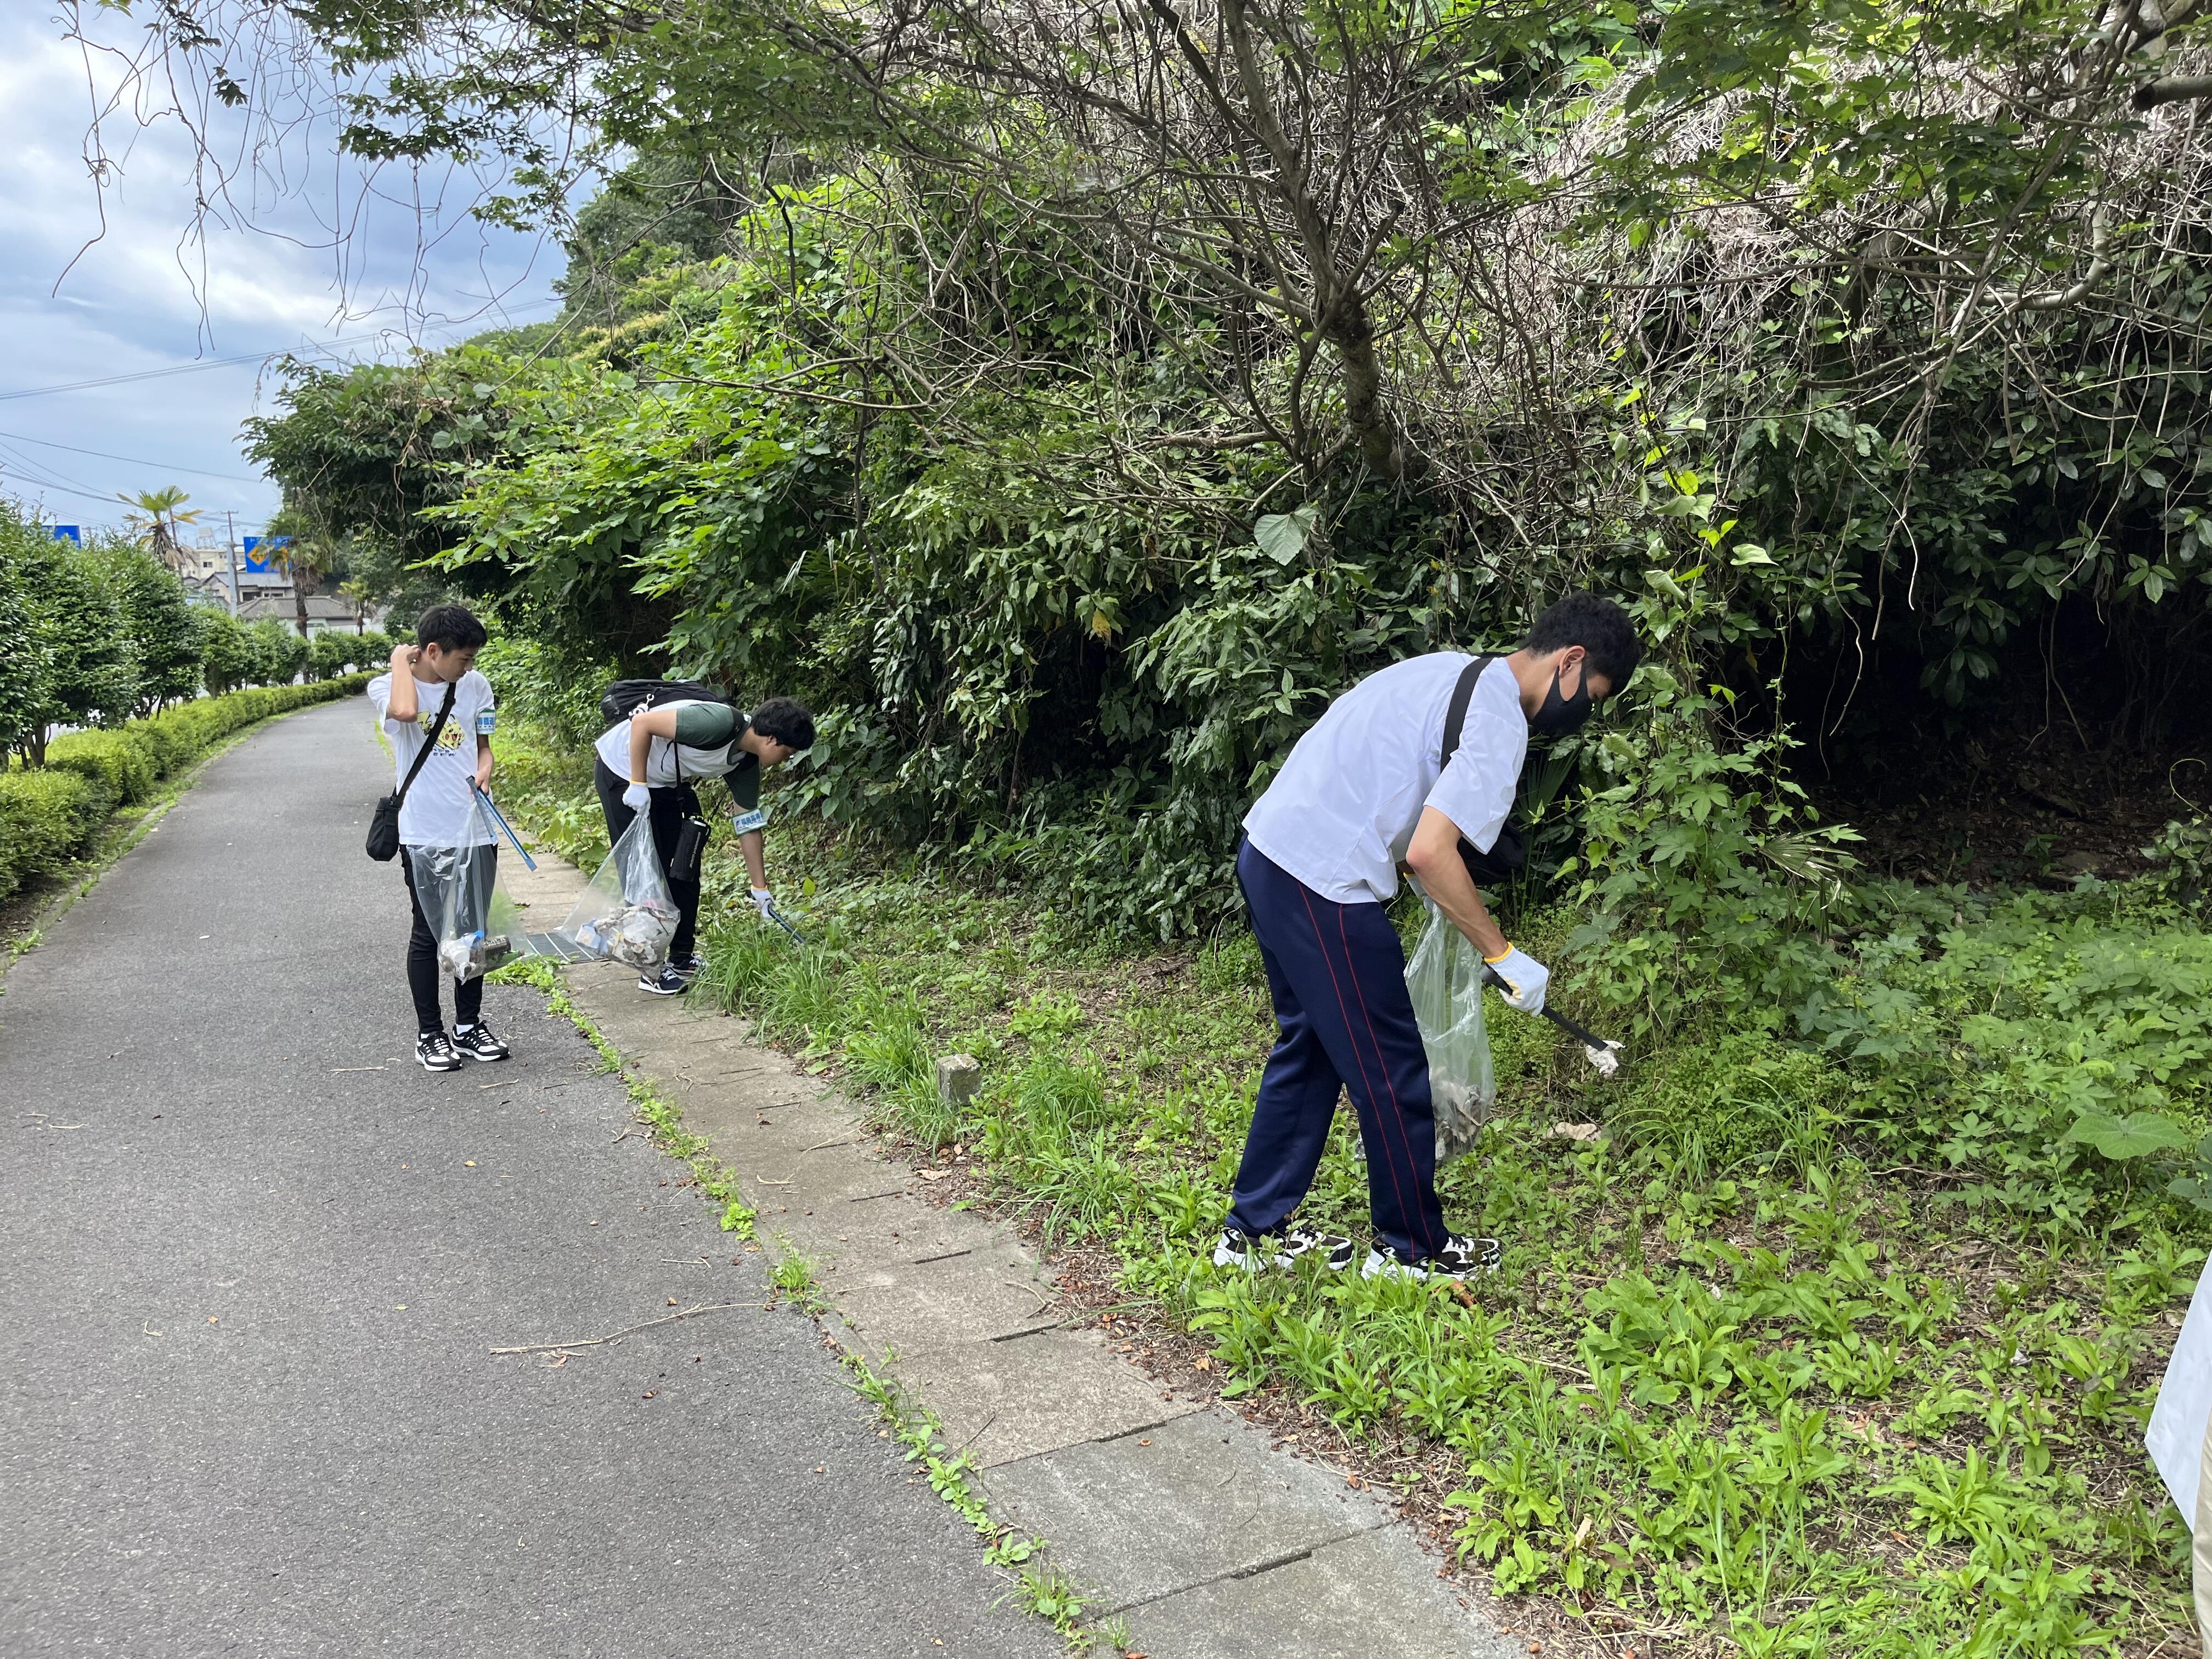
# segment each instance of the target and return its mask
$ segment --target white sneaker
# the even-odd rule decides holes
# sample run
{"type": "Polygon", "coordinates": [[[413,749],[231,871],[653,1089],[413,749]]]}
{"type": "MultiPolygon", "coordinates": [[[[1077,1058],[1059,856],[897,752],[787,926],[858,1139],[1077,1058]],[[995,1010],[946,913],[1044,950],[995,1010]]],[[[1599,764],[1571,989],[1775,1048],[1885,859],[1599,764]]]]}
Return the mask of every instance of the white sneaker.
{"type": "Polygon", "coordinates": [[[1296,1226],[1287,1226],[1276,1235],[1255,1237],[1234,1225],[1225,1225],[1212,1255],[1213,1266],[1255,1271],[1267,1266],[1289,1270],[1308,1255],[1317,1255],[1332,1272],[1350,1267],[1355,1248],[1351,1239],[1296,1226]]]}
{"type": "Polygon", "coordinates": [[[1456,1280],[1497,1271],[1502,1261],[1502,1247],[1496,1238],[1453,1235],[1438,1254],[1419,1263],[1408,1263],[1379,1249],[1371,1249],[1361,1270],[1363,1277],[1401,1277],[1422,1279],[1438,1278],[1456,1280]]]}

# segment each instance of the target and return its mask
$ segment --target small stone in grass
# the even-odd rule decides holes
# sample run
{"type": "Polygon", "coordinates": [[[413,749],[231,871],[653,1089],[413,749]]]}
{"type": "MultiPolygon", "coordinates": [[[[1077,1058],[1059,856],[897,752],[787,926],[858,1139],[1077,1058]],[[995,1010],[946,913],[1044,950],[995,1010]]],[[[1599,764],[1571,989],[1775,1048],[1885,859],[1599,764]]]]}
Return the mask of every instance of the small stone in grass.
{"type": "Polygon", "coordinates": [[[964,1054],[953,1054],[940,1057],[934,1065],[937,1090],[940,1101],[951,1104],[961,1104],[973,1099],[980,1091],[981,1081],[980,1063],[973,1056],[964,1054]]]}

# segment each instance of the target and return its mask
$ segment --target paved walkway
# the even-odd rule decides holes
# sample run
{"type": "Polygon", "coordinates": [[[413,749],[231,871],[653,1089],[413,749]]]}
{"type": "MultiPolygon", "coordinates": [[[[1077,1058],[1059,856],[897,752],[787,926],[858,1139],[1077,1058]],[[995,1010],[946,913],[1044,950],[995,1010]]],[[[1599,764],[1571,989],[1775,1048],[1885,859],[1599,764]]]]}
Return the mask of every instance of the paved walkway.
{"type": "Polygon", "coordinates": [[[966,1528],[888,1449],[809,1319],[763,1310],[763,1256],[730,1250],[707,1207],[627,1126],[624,1092],[531,991],[495,987],[487,1016],[517,1046],[514,1061],[434,1078],[416,1066],[400,957],[407,911],[398,871],[361,854],[367,810],[390,775],[358,700],[277,721],[217,761],[151,834],[8,974],[0,999],[0,1652],[8,1655],[499,1656],[1050,1656],[1052,1632],[1014,1610],[966,1528]],[[740,1304],[555,1361],[487,1349],[607,1333],[696,1304],[740,1304]]]}
{"type": "MultiPolygon", "coordinates": [[[[1502,1636],[1491,1598],[1438,1582],[1436,1561],[1387,1503],[1349,1490],[1342,1474],[1280,1450],[1234,1413],[1179,1396],[1068,1319],[1049,1272],[1005,1224],[929,1203],[917,1176],[866,1131],[853,1102],[747,1038],[744,1023],[637,993],[635,975],[594,963],[567,969],[571,996],[624,1057],[741,1176],[766,1236],[779,1236],[818,1267],[840,1340],[902,1376],[976,1463],[994,1513],[1047,1539],[1054,1563],[1094,1599],[1090,1618],[1118,1618],[1151,1659],[1342,1659],[1387,1651],[1395,1659],[1502,1659],[1527,1650],[1502,1636]]],[[[514,884],[535,918],[565,915],[583,878],[557,860],[542,859],[539,876],[514,884]]]]}

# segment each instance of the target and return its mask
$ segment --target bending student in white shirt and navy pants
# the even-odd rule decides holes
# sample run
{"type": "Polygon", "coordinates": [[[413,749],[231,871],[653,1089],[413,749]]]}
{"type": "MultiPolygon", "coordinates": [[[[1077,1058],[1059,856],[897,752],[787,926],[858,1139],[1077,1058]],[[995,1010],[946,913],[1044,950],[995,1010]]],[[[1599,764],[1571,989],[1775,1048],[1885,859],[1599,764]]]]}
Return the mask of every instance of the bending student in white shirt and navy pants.
{"type": "Polygon", "coordinates": [[[1290,1224],[1315,1177],[1340,1091],[1350,1093],[1366,1148],[1375,1244],[1364,1271],[1460,1275],[1498,1264],[1497,1241],[1449,1234],[1435,1188],[1434,1124],[1426,1058],[1406,985],[1403,947],[1382,907],[1396,893],[1399,863],[1411,867],[1431,897],[1515,989],[1508,1004],[1531,1015],[1540,1012],[1549,971],[1510,945],[1487,911],[1460,855],[1461,838],[1488,851],[1511,809],[1530,734],[1570,732],[1632,673],[1642,653],[1626,615],[1609,601],[1578,592],[1542,613],[1520,651],[1491,661],[1471,689],[1458,745],[1446,764],[1441,748],[1455,687],[1474,659],[1457,652],[1422,655],[1375,673],[1338,698],[1303,739],[1245,820],[1237,871],[1265,965],[1279,1034],[1264,1073],[1216,1263],[1251,1266],[1319,1250],[1335,1267],[1350,1265],[1352,1243],[1290,1224]]]}

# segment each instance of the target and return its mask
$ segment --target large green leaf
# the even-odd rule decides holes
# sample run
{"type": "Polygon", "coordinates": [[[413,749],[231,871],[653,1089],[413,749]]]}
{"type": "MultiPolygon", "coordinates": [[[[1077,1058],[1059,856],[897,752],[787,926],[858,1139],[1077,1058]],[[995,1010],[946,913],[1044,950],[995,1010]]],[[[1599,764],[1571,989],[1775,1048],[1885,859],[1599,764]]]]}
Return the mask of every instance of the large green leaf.
{"type": "Polygon", "coordinates": [[[2131,1159],[2165,1151],[2186,1151],[2195,1139],[2185,1128],[2164,1114],[2138,1111],[2118,1117],[2092,1110],[2083,1112],[2063,1139],[2068,1143],[2088,1145],[2105,1157],[2117,1160],[2131,1159]]]}
{"type": "Polygon", "coordinates": [[[1270,514],[1261,517],[1255,526],[1255,538],[1258,547],[1279,565],[1288,566],[1303,550],[1316,519],[1316,507],[1308,504],[1287,514],[1270,514]]]}

